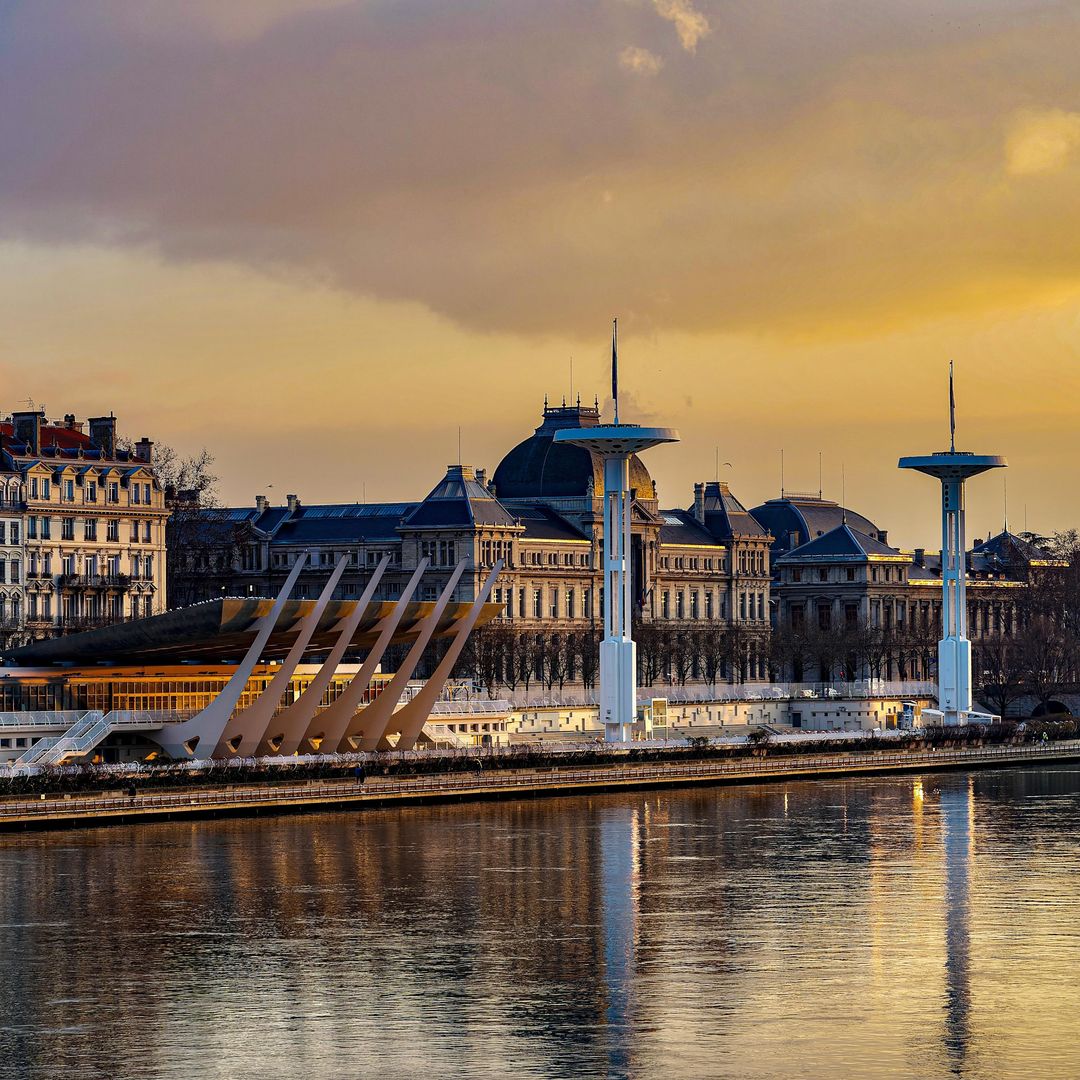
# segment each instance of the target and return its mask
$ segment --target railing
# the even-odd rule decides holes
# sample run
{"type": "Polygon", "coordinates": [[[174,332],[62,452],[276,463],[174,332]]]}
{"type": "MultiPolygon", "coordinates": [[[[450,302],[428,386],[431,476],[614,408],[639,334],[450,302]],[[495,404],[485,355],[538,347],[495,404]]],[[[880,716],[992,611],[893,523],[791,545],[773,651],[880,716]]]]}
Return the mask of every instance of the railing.
{"type": "Polygon", "coordinates": [[[1080,740],[1065,740],[1043,746],[888,752],[741,759],[737,761],[619,765],[603,767],[532,769],[399,777],[372,777],[362,786],[349,779],[178,792],[139,795],[135,797],[95,796],[40,798],[36,800],[0,800],[0,821],[22,818],[68,818],[78,814],[105,815],[134,811],[210,809],[267,804],[380,800],[386,798],[436,798],[445,795],[500,791],[508,793],[639,784],[698,782],[725,778],[861,772],[869,767],[878,770],[1003,762],[1050,760],[1080,755],[1080,740]]]}
{"type": "Polygon", "coordinates": [[[72,573],[60,575],[59,583],[61,587],[80,588],[126,588],[130,586],[132,579],[129,575],[119,574],[77,574],[72,573]]]}
{"type": "Polygon", "coordinates": [[[493,715],[506,716],[514,709],[509,701],[504,699],[491,700],[483,699],[471,699],[456,701],[437,701],[432,707],[430,714],[431,718],[446,716],[489,716],[493,715]]]}
{"type": "Polygon", "coordinates": [[[78,721],[87,714],[87,710],[68,710],[59,711],[0,712],[0,726],[24,726],[29,727],[40,726],[44,727],[57,726],[62,726],[65,730],[78,721]]]}

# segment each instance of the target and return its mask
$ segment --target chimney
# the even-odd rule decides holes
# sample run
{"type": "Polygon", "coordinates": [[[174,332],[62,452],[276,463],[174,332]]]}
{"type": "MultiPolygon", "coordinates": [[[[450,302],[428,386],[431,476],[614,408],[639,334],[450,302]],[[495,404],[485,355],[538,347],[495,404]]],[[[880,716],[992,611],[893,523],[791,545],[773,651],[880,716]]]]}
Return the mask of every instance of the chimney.
{"type": "Polygon", "coordinates": [[[134,451],[136,460],[149,464],[153,462],[153,451],[154,443],[146,437],[144,435],[135,445],[134,451]]]}
{"type": "Polygon", "coordinates": [[[486,469],[482,468],[476,468],[475,477],[478,484],[486,489],[487,485],[486,469]]]}
{"type": "Polygon", "coordinates": [[[63,423],[65,428],[69,430],[75,430],[76,419],[74,414],[65,414],[63,423]]]}
{"type": "Polygon", "coordinates": [[[286,498],[288,509],[290,513],[296,513],[300,506],[301,505],[299,497],[295,494],[288,494],[286,498]]]}
{"type": "Polygon", "coordinates": [[[925,565],[925,548],[916,548],[914,551],[914,564],[921,567],[925,565]]]}
{"type": "Polygon", "coordinates": [[[704,523],[705,483],[695,483],[694,488],[694,516],[699,522],[704,523]]]}
{"type": "Polygon", "coordinates": [[[267,496],[261,494],[256,496],[255,501],[255,505],[256,509],[260,514],[266,511],[269,507],[269,500],[267,496]]]}
{"type": "Polygon", "coordinates": [[[110,459],[115,458],[116,444],[116,422],[115,417],[111,415],[107,417],[89,418],[89,436],[92,443],[102,451],[103,457],[110,459]]]}
{"type": "Polygon", "coordinates": [[[27,444],[27,453],[36,454],[40,453],[40,440],[43,415],[39,412],[19,412],[13,414],[12,419],[14,440],[27,444]]]}
{"type": "Polygon", "coordinates": [[[879,530],[877,534],[877,539],[881,542],[887,544],[888,542],[888,534],[886,530],[879,530]]]}

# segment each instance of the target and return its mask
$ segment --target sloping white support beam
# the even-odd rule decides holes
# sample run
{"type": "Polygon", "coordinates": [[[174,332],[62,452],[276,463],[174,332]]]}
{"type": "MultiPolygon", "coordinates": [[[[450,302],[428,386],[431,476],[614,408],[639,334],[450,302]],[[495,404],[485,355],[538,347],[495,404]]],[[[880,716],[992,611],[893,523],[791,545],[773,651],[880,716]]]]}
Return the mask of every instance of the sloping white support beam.
{"type": "Polygon", "coordinates": [[[450,646],[434,672],[417,695],[393,715],[390,727],[400,731],[400,736],[395,749],[412,749],[431,713],[432,708],[443,692],[444,687],[490,596],[497,578],[504,564],[500,561],[494,566],[468,614],[460,624],[450,646]]]}
{"type": "Polygon", "coordinates": [[[341,661],[360,623],[390,562],[390,555],[384,555],[354,608],[340,623],[340,632],[323,666],[295,702],[272,719],[272,730],[265,731],[255,752],[259,755],[281,754],[290,755],[297,751],[309,727],[341,661]]]}
{"type": "Polygon", "coordinates": [[[254,754],[314,634],[350,559],[350,554],[345,554],[340,559],[311,611],[301,624],[296,640],[266,689],[250,707],[234,715],[228,722],[215,750],[214,757],[240,756],[246,757],[254,754]]]}
{"type": "Polygon", "coordinates": [[[417,639],[394,677],[374,701],[353,718],[338,749],[342,751],[357,749],[366,751],[377,749],[386,732],[387,726],[396,707],[451,599],[466,565],[462,559],[457,565],[431,613],[419,625],[417,639]]]}
{"type": "Polygon", "coordinates": [[[313,716],[304,736],[306,742],[323,752],[332,752],[342,741],[370,683],[372,677],[395,633],[430,560],[422,559],[391,612],[381,624],[379,637],[357,673],[339,697],[328,708],[313,716]]]}
{"type": "Polygon", "coordinates": [[[253,670],[260,660],[267,642],[307,560],[307,553],[303,552],[298,557],[270,611],[260,622],[256,637],[233,675],[219,694],[207,707],[186,722],[163,729],[157,739],[168,755],[175,759],[198,757],[206,758],[210,757],[244,690],[253,670]],[[201,748],[201,755],[195,752],[201,748]]]}

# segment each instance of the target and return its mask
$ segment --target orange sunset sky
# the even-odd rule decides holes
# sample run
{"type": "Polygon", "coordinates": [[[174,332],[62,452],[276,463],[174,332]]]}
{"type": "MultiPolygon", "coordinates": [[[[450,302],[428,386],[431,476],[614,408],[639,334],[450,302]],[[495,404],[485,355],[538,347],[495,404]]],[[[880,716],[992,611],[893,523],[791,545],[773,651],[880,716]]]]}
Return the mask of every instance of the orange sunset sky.
{"type": "MultiPolygon", "coordinates": [[[[958,447],[1008,455],[1010,525],[1048,531],[1080,524],[1080,6],[1073,0],[227,0],[5,0],[0,3],[0,380],[5,414],[31,398],[53,414],[116,411],[122,432],[215,453],[226,501],[297,491],[306,502],[422,497],[456,456],[459,424],[466,462],[489,467],[537,424],[544,396],[574,392],[607,397],[610,316],[619,315],[625,419],[674,424],[684,441],[648,455],[664,507],[691,503],[693,481],[713,478],[716,447],[735,492],[749,506],[777,493],[782,446],[788,488],[816,490],[821,450],[825,493],[838,498],[843,464],[848,502],[887,528],[894,543],[935,546],[939,540],[932,482],[896,471],[896,458],[947,444],[947,362],[957,361],[958,447]]],[[[996,474],[971,484],[969,536],[1001,527],[1002,481],[996,474]]]]}

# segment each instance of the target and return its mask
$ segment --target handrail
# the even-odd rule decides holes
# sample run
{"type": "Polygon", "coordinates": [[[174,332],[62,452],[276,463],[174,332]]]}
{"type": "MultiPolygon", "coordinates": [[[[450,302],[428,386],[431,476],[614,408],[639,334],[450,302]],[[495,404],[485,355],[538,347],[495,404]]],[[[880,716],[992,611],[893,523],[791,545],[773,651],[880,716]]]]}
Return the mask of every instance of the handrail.
{"type": "Polygon", "coordinates": [[[271,802],[367,800],[404,795],[433,796],[480,791],[523,791],[561,787],[566,789],[659,781],[702,780],[725,776],[746,777],[812,773],[838,774],[897,766],[961,764],[968,761],[1025,760],[1059,757],[1070,752],[1080,753],[1080,740],[1065,740],[1041,746],[973,748],[863,754],[800,755],[792,757],[742,759],[738,761],[617,765],[596,767],[502,770],[465,774],[370,777],[361,788],[351,778],[283,783],[278,785],[243,786],[153,794],[144,792],[135,797],[89,796],[16,801],[0,799],[0,823],[20,817],[69,817],[78,812],[107,814],[118,811],[239,806],[271,802]]]}

